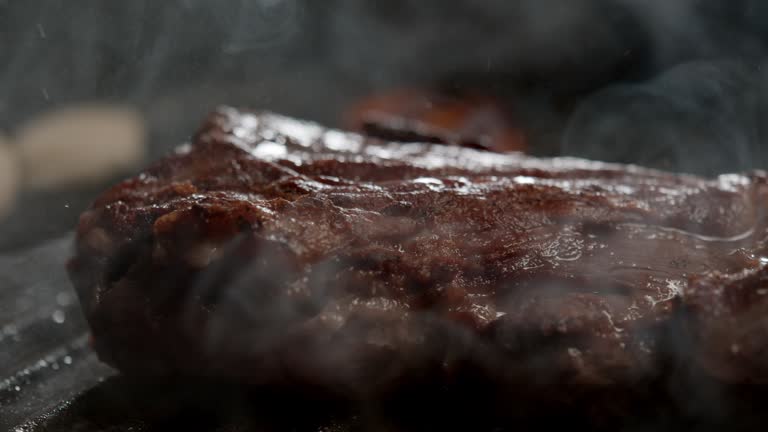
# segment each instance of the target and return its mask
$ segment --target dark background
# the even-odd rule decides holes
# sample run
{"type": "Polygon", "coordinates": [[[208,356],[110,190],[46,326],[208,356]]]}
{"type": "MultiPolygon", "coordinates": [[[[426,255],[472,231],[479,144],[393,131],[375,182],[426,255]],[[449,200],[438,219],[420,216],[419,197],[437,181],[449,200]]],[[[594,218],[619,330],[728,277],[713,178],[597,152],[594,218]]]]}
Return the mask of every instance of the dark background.
{"type": "MultiPolygon", "coordinates": [[[[96,0],[0,0],[0,129],[11,136],[18,126],[44,111],[83,101],[111,101],[136,105],[146,116],[150,133],[149,159],[157,158],[190,135],[203,115],[221,103],[273,110],[336,125],[342,109],[372,91],[401,86],[477,89],[499,96],[513,108],[531,137],[533,154],[567,154],[708,175],[765,167],[766,79],[763,64],[768,38],[768,4],[759,0],[587,0],[576,2],[568,0],[407,0],[385,1],[335,0],[249,0],[218,1],[188,0],[107,2],[96,0]]],[[[11,250],[39,242],[70,230],[78,215],[98,191],[126,174],[119,172],[111,179],[77,188],[24,192],[11,216],[0,222],[0,250],[11,250]]]]}

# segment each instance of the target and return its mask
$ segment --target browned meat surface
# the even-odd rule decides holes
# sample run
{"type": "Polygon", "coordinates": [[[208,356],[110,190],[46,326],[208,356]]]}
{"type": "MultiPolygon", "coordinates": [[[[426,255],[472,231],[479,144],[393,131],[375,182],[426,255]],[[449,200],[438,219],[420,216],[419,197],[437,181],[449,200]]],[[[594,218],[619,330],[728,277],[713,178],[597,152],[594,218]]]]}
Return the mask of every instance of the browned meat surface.
{"type": "Polygon", "coordinates": [[[514,117],[500,102],[487,96],[473,95],[452,96],[444,93],[404,89],[397,89],[367,97],[350,109],[346,116],[346,126],[353,130],[389,141],[439,143],[504,152],[525,151],[527,146],[525,135],[520,127],[513,121],[514,117]]]}
{"type": "Polygon", "coordinates": [[[768,381],[768,308],[765,242],[767,185],[765,174],[727,175],[712,180],[576,159],[542,159],[433,144],[398,143],[325,129],[316,125],[271,114],[256,114],[225,108],[212,115],[191,142],[151,168],[103,193],[81,217],[70,274],[78,291],[101,358],[126,373],[211,377],[250,383],[289,383],[347,396],[373,396],[417,381],[448,385],[467,376],[487,377],[504,391],[568,399],[588,390],[635,386],[662,375],[670,339],[682,337],[691,363],[713,378],[731,383],[768,381]]]}

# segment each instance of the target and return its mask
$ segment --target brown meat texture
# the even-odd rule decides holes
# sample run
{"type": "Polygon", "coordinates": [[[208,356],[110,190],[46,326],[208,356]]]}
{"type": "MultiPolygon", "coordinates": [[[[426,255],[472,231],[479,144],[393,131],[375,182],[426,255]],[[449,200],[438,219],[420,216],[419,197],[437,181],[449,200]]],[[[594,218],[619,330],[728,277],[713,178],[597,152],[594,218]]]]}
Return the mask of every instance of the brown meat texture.
{"type": "Polygon", "coordinates": [[[436,144],[386,142],[272,114],[222,108],[210,116],[191,141],[154,166],[104,192],[81,217],[70,272],[92,330],[98,356],[126,374],[203,377],[248,383],[304,386],[343,396],[370,397],[417,382],[447,387],[468,377],[482,377],[505,391],[568,399],[589,390],[631,387],[658,379],[675,347],[685,346],[686,360],[714,379],[733,384],[768,382],[768,274],[765,269],[767,176],[759,172],[708,179],[570,158],[544,159],[436,144]]]}
{"type": "Polygon", "coordinates": [[[503,152],[524,151],[528,145],[523,129],[514,121],[515,115],[499,101],[494,98],[477,94],[450,95],[444,92],[409,89],[392,89],[385,92],[373,95],[364,99],[349,110],[345,116],[345,126],[351,130],[386,140],[447,144],[503,152]]]}

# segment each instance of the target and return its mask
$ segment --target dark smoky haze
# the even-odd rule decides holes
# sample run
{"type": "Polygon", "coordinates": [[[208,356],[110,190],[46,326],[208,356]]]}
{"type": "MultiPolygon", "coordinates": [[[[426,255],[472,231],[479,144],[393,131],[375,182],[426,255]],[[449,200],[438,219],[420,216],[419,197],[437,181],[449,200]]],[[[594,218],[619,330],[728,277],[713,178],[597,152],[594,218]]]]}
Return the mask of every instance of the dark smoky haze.
{"type": "MultiPolygon", "coordinates": [[[[140,163],[89,183],[43,190],[23,189],[6,219],[0,219],[0,250],[14,250],[72,230],[80,213],[101,190],[190,138],[205,114],[222,104],[269,110],[338,126],[346,109],[370,93],[403,87],[494,95],[508,108],[530,140],[529,152],[538,155],[565,155],[648,166],[671,171],[708,175],[765,168],[768,163],[768,77],[763,60],[768,51],[768,3],[761,0],[393,0],[385,1],[339,0],[141,0],[119,1],[85,0],[0,0],[0,130],[13,139],[24,124],[50,110],[90,101],[126,104],[139,110],[148,130],[147,149],[140,163]]],[[[211,350],[268,349],[282,337],[282,329],[331,303],[325,292],[313,292],[300,304],[284,295],[251,290],[254,285],[281,288],[293,273],[292,263],[256,257],[257,267],[234,259],[215,263],[192,290],[192,304],[209,297],[218,307],[201,333],[211,350]],[[231,333],[233,321],[248,331],[231,333]],[[250,269],[236,275],[228,265],[250,269]]],[[[665,386],[692,414],[719,419],[723,412],[720,387],[687,374],[686,338],[667,332],[670,368],[680,372],[665,386]]],[[[344,375],[348,370],[333,370],[334,359],[355,361],[353,351],[336,353],[326,362],[318,361],[320,372],[344,375]]],[[[318,287],[341,270],[331,263],[318,267],[318,287]]],[[[446,327],[447,343],[464,344],[469,336],[461,329],[446,327]]],[[[398,353],[402,357],[422,355],[416,343],[412,352],[398,353]]],[[[425,314],[414,321],[432,324],[436,318],[425,314]]],[[[304,366],[316,359],[293,359],[304,366]]],[[[324,355],[321,345],[314,354],[324,355]]]]}
{"type": "MultiPolygon", "coordinates": [[[[0,2],[0,50],[3,60],[0,76],[0,129],[12,137],[20,127],[42,113],[83,102],[112,102],[138,107],[146,120],[149,136],[145,160],[155,159],[189,136],[204,114],[220,103],[272,110],[337,126],[344,110],[370,93],[400,87],[445,89],[490,94],[506,104],[528,137],[530,153],[545,155],[565,154],[709,175],[765,167],[763,146],[766,82],[762,59],[766,49],[768,8],[758,0],[717,1],[713,0],[646,1],[634,0],[531,0],[527,1],[413,0],[377,1],[240,0],[223,3],[203,0],[137,1],[124,2],[31,0],[0,2]]],[[[93,194],[126,173],[125,168],[106,179],[82,187],[20,193],[17,205],[2,225],[0,247],[6,249],[36,242],[67,230],[93,194]]]]}
{"type": "MultiPolygon", "coordinates": [[[[333,0],[321,3],[298,0],[237,0],[224,4],[202,0],[110,2],[33,0],[0,2],[2,69],[2,122],[8,130],[38,111],[70,101],[104,99],[135,103],[147,109],[157,129],[187,131],[212,104],[231,103],[278,110],[334,124],[345,105],[372,90],[402,85],[431,86],[446,84],[461,88],[483,90],[505,96],[542,144],[534,152],[581,154],[590,157],[665,166],[669,169],[710,173],[759,167],[760,115],[764,84],[762,62],[768,30],[763,27],[768,7],[756,0],[717,1],[713,0],[589,0],[576,3],[563,0],[518,1],[422,0],[369,1],[333,0]],[[701,161],[682,160],[678,153],[704,155],[701,161]]],[[[152,143],[165,149],[176,141],[152,143]]]]}

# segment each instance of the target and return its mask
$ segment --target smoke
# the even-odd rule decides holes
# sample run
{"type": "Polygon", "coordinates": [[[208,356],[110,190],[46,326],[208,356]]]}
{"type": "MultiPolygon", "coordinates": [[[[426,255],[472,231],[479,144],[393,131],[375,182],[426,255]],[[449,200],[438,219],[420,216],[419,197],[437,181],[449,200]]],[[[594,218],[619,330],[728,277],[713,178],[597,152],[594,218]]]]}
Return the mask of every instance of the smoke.
{"type": "Polygon", "coordinates": [[[221,3],[201,0],[176,0],[165,2],[139,1],[108,3],[92,0],[34,0],[27,2],[0,2],[0,40],[4,61],[0,74],[0,93],[5,106],[3,121],[5,126],[13,126],[30,115],[50,106],[79,100],[108,99],[144,104],[171,90],[190,85],[212,86],[238,80],[264,67],[285,66],[295,52],[312,46],[299,40],[299,32],[305,29],[303,22],[304,4],[299,0],[261,0],[221,3]]]}
{"type": "Polygon", "coordinates": [[[766,83],[760,69],[738,61],[695,61],[673,67],[656,78],[640,84],[616,85],[610,86],[584,101],[571,118],[563,136],[563,153],[590,158],[637,164],[675,171],[713,175],[724,172],[739,171],[760,167],[765,161],[761,149],[765,137],[763,129],[766,96],[765,87],[766,83]]]}
{"type": "MultiPolygon", "coordinates": [[[[373,85],[384,86],[400,82],[433,82],[455,73],[474,73],[481,82],[497,73],[513,80],[525,75],[536,76],[543,86],[566,87],[588,86],[596,79],[600,79],[625,61],[627,51],[633,52],[642,42],[642,30],[627,9],[609,0],[591,0],[577,3],[559,0],[509,2],[500,0],[478,1],[399,0],[385,7],[376,2],[359,2],[352,0],[339,0],[337,12],[332,16],[330,36],[331,59],[339,69],[358,79],[366,80],[373,85]]],[[[480,81],[469,84],[483,86],[480,81]]]]}
{"type": "Polygon", "coordinates": [[[223,47],[225,53],[240,53],[244,51],[263,49],[265,44],[269,46],[284,41],[293,36],[299,31],[299,14],[303,11],[296,0],[262,0],[257,2],[246,0],[234,1],[235,7],[222,7],[214,8],[214,14],[224,25],[232,29],[223,47]]]}
{"type": "Polygon", "coordinates": [[[703,1],[664,2],[660,1],[646,2],[626,1],[627,5],[643,20],[650,36],[650,70],[655,72],[646,79],[629,83],[609,82],[581,104],[567,123],[562,139],[561,151],[566,154],[626,163],[635,163],[669,170],[709,175],[764,167],[767,161],[762,147],[766,138],[763,126],[767,93],[765,75],[762,71],[765,52],[765,31],[755,24],[760,16],[765,17],[765,8],[752,1],[725,2],[703,1]]]}
{"type": "MultiPolygon", "coordinates": [[[[32,0],[14,2],[0,1],[0,50],[3,60],[0,70],[0,135],[8,136],[13,145],[22,127],[52,112],[76,106],[113,103],[137,108],[148,122],[148,160],[155,159],[189,137],[204,114],[220,103],[266,107],[300,116],[319,117],[326,121],[334,117],[325,107],[307,104],[305,96],[311,88],[324,88],[322,74],[303,75],[311,65],[316,43],[306,19],[307,2],[300,0],[261,0],[220,3],[211,1],[193,0],[106,2],[95,0],[32,0]]],[[[76,187],[57,185],[55,192],[43,194],[27,191],[21,194],[15,208],[0,225],[0,250],[42,242],[51,236],[70,231],[77,221],[77,215],[92,199],[96,193],[115,181],[115,177],[76,187]]],[[[67,140],[54,141],[52,150],[75,154],[67,140]]],[[[331,100],[336,91],[328,90],[318,95],[318,100],[331,100]]],[[[94,131],[80,128],[86,137],[94,131]]]]}
{"type": "Polygon", "coordinates": [[[432,85],[446,81],[451,87],[481,90],[506,99],[528,128],[534,153],[559,153],[612,161],[636,163],[671,170],[711,175],[726,171],[740,171],[764,166],[762,122],[765,79],[759,69],[765,54],[768,32],[762,27],[768,8],[758,1],[685,0],[681,1],[593,0],[577,3],[559,0],[506,2],[502,1],[397,1],[393,4],[339,0],[330,20],[328,58],[340,73],[365,86],[385,88],[401,85],[432,85]]]}
{"type": "MultiPolygon", "coordinates": [[[[659,103],[654,78],[679,64],[709,62],[721,72],[699,72],[700,66],[677,73],[701,74],[699,84],[710,88],[734,73],[724,60],[754,62],[763,56],[768,33],[762,27],[768,8],[756,0],[717,1],[713,0],[589,0],[577,3],[565,0],[483,1],[457,0],[397,0],[393,2],[333,0],[320,4],[306,0],[241,0],[224,5],[207,0],[177,0],[159,3],[143,0],[110,4],[93,0],[0,2],[0,46],[6,59],[0,73],[0,121],[9,129],[37,112],[54,105],[82,100],[111,99],[152,107],[162,99],[163,108],[151,112],[162,131],[178,128],[178,132],[163,134],[156,142],[181,140],[210,106],[221,103],[269,108],[330,123],[354,99],[374,89],[405,85],[427,86],[448,81],[452,86],[481,89],[506,98],[527,125],[537,148],[610,160],[623,160],[694,172],[751,168],[753,133],[735,133],[741,122],[707,122],[701,112],[686,114],[688,102],[659,103]],[[609,134],[621,142],[621,134],[633,134],[629,126],[613,132],[597,124],[610,122],[603,117],[589,122],[584,111],[608,102],[604,89],[611,86],[621,104],[638,90],[649,104],[684,122],[680,130],[652,123],[647,141],[668,143],[701,140],[716,142],[736,141],[741,149],[734,160],[720,165],[706,159],[696,164],[652,160],[653,154],[638,155],[600,145],[584,150],[570,138],[603,140],[609,134]],[[601,92],[581,109],[561,147],[559,134],[570,116],[569,106],[594,92],[601,92]],[[705,129],[690,124],[696,119],[708,123],[705,129]],[[586,128],[600,131],[592,134],[572,133],[586,128]],[[614,86],[640,82],[642,88],[614,86]]],[[[663,100],[689,96],[662,94],[663,100]]],[[[621,106],[617,110],[640,110],[621,106]]],[[[718,151],[707,157],[716,160],[718,151]]],[[[614,124],[631,120],[611,120],[614,124]]]]}

